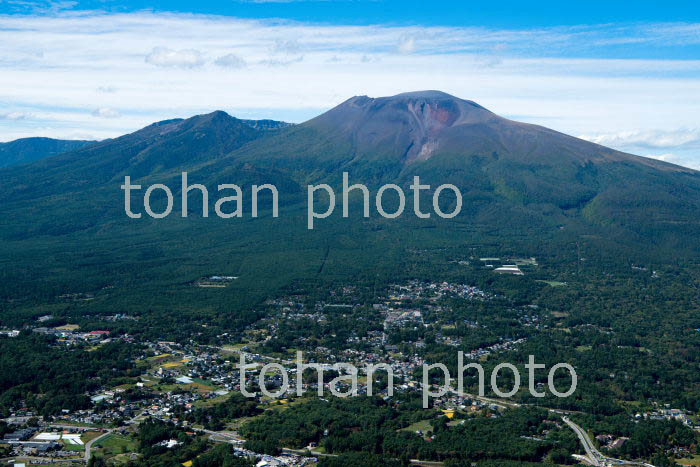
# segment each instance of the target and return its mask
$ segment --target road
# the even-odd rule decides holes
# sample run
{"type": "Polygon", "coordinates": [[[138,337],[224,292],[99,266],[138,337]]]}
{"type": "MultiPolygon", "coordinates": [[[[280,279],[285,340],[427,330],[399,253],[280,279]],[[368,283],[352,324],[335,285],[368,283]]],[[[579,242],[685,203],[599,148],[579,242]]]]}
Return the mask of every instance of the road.
{"type": "Polygon", "coordinates": [[[97,441],[107,436],[113,432],[114,431],[110,429],[105,432],[99,436],[91,440],[87,443],[85,445],[85,451],[84,460],[86,464],[89,462],[92,455],[91,450],[93,444],[97,441]]]}
{"type": "Polygon", "coordinates": [[[198,430],[208,434],[209,434],[211,439],[215,441],[225,442],[237,445],[244,444],[245,440],[239,437],[239,435],[235,432],[215,431],[204,429],[198,430]]]}
{"type": "MultiPolygon", "coordinates": [[[[87,464],[92,456],[92,447],[94,443],[114,432],[115,428],[97,428],[93,426],[86,426],[63,424],[50,424],[46,425],[53,428],[68,429],[81,429],[90,430],[103,429],[104,431],[101,435],[89,441],[85,445],[84,462],[87,464]]],[[[123,427],[137,422],[140,415],[138,415],[124,422],[123,427]]]]}
{"type": "Polygon", "coordinates": [[[591,464],[595,466],[600,466],[605,465],[601,462],[604,457],[597,449],[586,432],[579,426],[566,417],[562,417],[563,421],[576,433],[586,452],[586,456],[591,464]]]}
{"type": "Polygon", "coordinates": [[[608,457],[604,455],[598,450],[586,431],[582,428],[566,417],[562,417],[562,419],[577,435],[583,445],[586,452],[585,459],[592,465],[605,467],[610,466],[621,465],[651,467],[656,467],[646,463],[622,460],[608,457]]]}

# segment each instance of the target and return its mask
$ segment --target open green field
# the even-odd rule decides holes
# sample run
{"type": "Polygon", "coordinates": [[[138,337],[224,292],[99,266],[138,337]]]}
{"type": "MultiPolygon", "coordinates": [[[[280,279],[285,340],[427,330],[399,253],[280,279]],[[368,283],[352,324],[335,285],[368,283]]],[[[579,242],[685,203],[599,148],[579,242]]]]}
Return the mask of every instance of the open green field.
{"type": "Polygon", "coordinates": [[[136,440],[129,436],[122,435],[117,433],[111,433],[104,438],[96,442],[95,447],[97,456],[109,458],[123,453],[135,451],[138,447],[136,440]]]}
{"type": "Polygon", "coordinates": [[[66,442],[64,445],[63,449],[67,451],[78,451],[82,452],[86,449],[84,445],[70,444],[66,442]]]}
{"type": "Polygon", "coordinates": [[[81,436],[81,440],[85,443],[86,443],[102,435],[103,433],[99,431],[88,431],[81,436]]]}
{"type": "Polygon", "coordinates": [[[432,430],[431,420],[423,420],[412,424],[405,428],[401,429],[401,431],[409,431],[415,433],[420,430],[425,434],[427,431],[432,430]]]}

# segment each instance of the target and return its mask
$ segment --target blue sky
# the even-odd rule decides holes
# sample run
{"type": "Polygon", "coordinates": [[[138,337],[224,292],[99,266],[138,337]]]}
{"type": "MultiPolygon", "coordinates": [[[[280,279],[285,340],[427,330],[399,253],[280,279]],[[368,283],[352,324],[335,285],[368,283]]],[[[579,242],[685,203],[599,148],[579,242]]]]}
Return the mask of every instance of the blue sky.
{"type": "Polygon", "coordinates": [[[356,94],[379,96],[420,89],[438,89],[475,101],[504,116],[542,125],[626,151],[700,168],[700,6],[695,2],[564,2],[461,2],[376,0],[320,1],[78,1],[0,0],[0,141],[38,135],[66,138],[101,138],[117,136],[163,118],[181,117],[221,109],[241,118],[274,118],[297,122],[306,120],[356,94]]]}
{"type": "Polygon", "coordinates": [[[379,24],[443,26],[478,26],[502,28],[526,28],[568,25],[617,23],[628,22],[700,22],[700,8],[697,2],[686,0],[667,0],[662,2],[657,0],[618,1],[590,0],[578,2],[546,1],[517,1],[511,0],[483,1],[367,0],[199,0],[195,1],[175,0],[124,1],[114,0],[82,0],[61,2],[13,0],[0,2],[0,13],[52,11],[67,7],[83,10],[101,10],[113,12],[131,12],[144,10],[222,15],[246,18],[283,18],[297,21],[360,25],[379,24]]]}

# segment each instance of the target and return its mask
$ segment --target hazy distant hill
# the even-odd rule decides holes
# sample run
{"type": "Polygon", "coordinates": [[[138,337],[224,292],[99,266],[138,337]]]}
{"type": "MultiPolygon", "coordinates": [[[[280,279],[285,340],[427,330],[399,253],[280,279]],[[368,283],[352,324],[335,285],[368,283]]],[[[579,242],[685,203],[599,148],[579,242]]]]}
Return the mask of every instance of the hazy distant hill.
{"type": "Polygon", "coordinates": [[[24,138],[5,143],[0,143],[0,168],[32,162],[47,157],[62,153],[79,149],[95,142],[93,141],[69,140],[62,140],[40,137],[33,137],[29,138],[24,138]]]}

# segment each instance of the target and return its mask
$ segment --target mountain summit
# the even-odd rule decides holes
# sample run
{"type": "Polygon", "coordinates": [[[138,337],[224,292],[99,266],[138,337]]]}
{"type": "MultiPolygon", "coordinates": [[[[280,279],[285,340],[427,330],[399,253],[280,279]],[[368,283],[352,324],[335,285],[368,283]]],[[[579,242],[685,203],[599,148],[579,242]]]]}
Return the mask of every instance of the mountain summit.
{"type": "Polygon", "coordinates": [[[664,170],[691,171],[674,165],[630,155],[539,126],[513,121],[499,116],[473,101],[461,99],[440,91],[431,90],[404,93],[388,97],[371,98],[366,96],[353,97],[322,115],[310,121],[306,125],[351,141],[356,151],[373,154],[386,152],[389,146],[400,152],[400,160],[404,165],[427,160],[440,153],[485,153],[494,152],[507,158],[510,154],[520,161],[524,158],[531,162],[552,163],[565,162],[570,159],[580,163],[594,162],[629,161],[645,164],[664,170]]]}
{"type": "Polygon", "coordinates": [[[471,101],[463,100],[439,91],[422,91],[399,94],[391,97],[372,98],[365,96],[356,96],[346,101],[328,112],[309,122],[310,126],[341,133],[339,136],[352,139],[357,147],[367,151],[375,151],[385,144],[392,144],[403,150],[401,159],[403,163],[409,163],[430,158],[453,128],[465,125],[487,124],[497,122],[499,117],[486,109],[471,101]]]}

